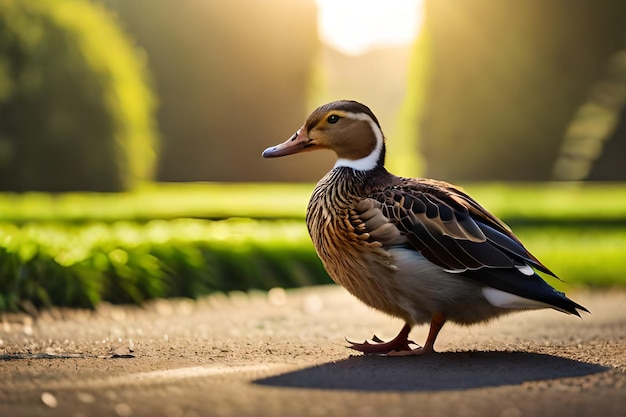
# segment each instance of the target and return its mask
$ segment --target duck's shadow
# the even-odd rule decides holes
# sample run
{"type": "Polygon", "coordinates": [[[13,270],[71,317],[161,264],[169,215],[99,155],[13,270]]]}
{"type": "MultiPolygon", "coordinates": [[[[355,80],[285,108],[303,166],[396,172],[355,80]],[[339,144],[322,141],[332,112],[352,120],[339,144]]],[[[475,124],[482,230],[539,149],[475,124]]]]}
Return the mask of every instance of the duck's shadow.
{"type": "Polygon", "coordinates": [[[611,368],[560,357],[537,353],[492,351],[488,352],[452,352],[422,357],[401,357],[355,356],[342,360],[256,380],[253,382],[260,385],[299,388],[370,391],[430,391],[459,390],[510,385],[520,385],[526,382],[584,376],[606,371],[611,368]]]}

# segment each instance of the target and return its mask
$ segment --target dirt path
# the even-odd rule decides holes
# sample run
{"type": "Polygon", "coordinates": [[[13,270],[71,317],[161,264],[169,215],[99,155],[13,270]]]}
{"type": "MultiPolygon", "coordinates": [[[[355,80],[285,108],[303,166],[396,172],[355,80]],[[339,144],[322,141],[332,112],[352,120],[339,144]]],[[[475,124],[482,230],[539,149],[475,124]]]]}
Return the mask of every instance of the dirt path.
{"type": "MultiPolygon", "coordinates": [[[[353,355],[345,346],[344,337],[359,341],[375,333],[383,339],[393,337],[402,323],[365,308],[339,287],[329,286],[266,294],[215,296],[199,301],[159,301],[142,308],[103,306],[96,312],[54,310],[32,323],[26,316],[6,316],[0,327],[0,416],[174,416],[438,416],[442,415],[515,417],[528,416],[626,416],[626,292],[569,292],[572,298],[589,308],[593,314],[580,319],[552,311],[539,311],[509,316],[484,326],[465,328],[450,325],[443,329],[436,347],[442,353],[429,357],[395,358],[353,355]]],[[[417,342],[423,342],[427,328],[419,326],[410,335],[417,342]]]]}

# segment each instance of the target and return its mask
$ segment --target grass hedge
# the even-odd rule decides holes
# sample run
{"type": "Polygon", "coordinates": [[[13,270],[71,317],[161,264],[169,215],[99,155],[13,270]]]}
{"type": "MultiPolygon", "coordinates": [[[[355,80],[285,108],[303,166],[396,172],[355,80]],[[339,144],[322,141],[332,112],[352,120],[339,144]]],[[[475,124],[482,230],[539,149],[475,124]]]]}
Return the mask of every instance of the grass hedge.
{"type": "Polygon", "coordinates": [[[104,300],[115,303],[140,303],[147,299],[159,297],[194,297],[218,291],[247,290],[252,288],[266,290],[277,286],[292,287],[331,282],[310,245],[304,224],[289,222],[260,222],[243,219],[216,221],[179,219],[167,221],[155,220],[142,225],[130,222],[101,223],[79,226],[52,224],[31,224],[20,227],[4,224],[0,229],[0,310],[16,310],[25,300],[37,307],[55,305],[79,307],[92,307],[104,300]]]}

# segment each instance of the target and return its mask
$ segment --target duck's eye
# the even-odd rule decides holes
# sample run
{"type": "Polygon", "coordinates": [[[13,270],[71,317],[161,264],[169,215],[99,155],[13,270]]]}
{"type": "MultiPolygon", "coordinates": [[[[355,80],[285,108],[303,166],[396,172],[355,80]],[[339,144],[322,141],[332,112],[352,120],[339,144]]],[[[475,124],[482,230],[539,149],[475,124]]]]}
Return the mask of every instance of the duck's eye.
{"type": "Polygon", "coordinates": [[[327,119],[328,123],[333,124],[337,123],[340,118],[338,115],[334,114],[333,114],[329,116],[328,117],[327,119]]]}

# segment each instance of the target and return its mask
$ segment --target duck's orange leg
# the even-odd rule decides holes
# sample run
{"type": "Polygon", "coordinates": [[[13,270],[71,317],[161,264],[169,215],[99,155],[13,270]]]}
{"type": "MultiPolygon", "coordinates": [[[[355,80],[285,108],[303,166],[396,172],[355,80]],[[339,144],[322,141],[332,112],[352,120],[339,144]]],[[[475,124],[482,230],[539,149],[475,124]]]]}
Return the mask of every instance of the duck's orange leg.
{"type": "Polygon", "coordinates": [[[387,353],[388,356],[414,356],[435,353],[434,346],[435,341],[440,331],[446,322],[446,316],[442,313],[434,313],[431,319],[431,324],[426,342],[424,346],[413,349],[407,349],[392,351],[387,353]]]}

